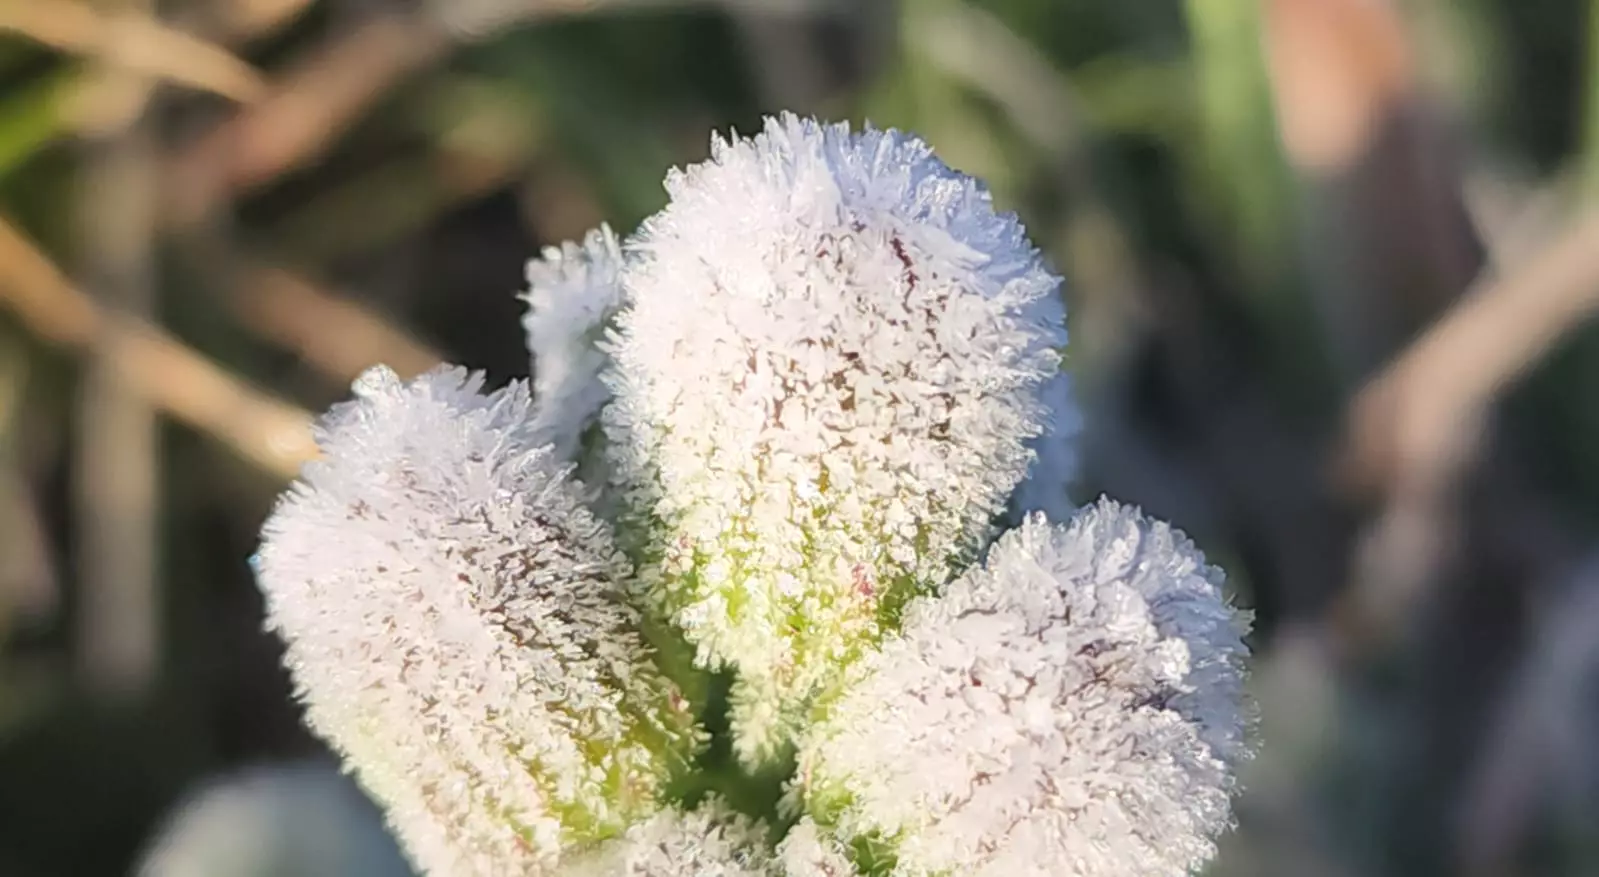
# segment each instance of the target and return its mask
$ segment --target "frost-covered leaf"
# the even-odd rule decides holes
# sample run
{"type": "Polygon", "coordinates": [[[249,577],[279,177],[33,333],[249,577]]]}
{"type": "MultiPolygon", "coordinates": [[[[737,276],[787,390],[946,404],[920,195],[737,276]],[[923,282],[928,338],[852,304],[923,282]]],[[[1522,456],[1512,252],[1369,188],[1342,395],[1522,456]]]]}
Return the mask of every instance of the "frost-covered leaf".
{"type": "Polygon", "coordinates": [[[534,438],[526,384],[483,395],[481,375],[446,367],[404,384],[380,367],[357,382],[358,400],[335,407],[318,426],[324,459],[310,465],[267,522],[256,571],[268,605],[268,623],[288,644],[286,659],[313,728],[329,740],[379,803],[417,866],[433,875],[538,875],[556,863],[563,847],[613,836],[657,810],[663,783],[691,757],[700,739],[677,691],[660,677],[636,631],[638,618],[620,597],[630,571],[604,524],[582,507],[579,488],[534,438]]]}
{"type": "Polygon", "coordinates": [[[1191,873],[1215,854],[1214,840],[1229,824],[1234,767],[1245,754],[1251,715],[1241,685],[1247,617],[1224,602],[1220,574],[1182,534],[1129,508],[1102,500],[1062,527],[1035,515],[995,543],[985,565],[955,581],[940,598],[920,598],[907,609],[903,631],[855,668],[853,682],[806,741],[795,791],[824,836],[845,847],[869,837],[891,852],[896,877],[1169,877],[1191,873]]]}
{"type": "Polygon", "coordinates": [[[611,396],[600,376],[610,359],[599,347],[605,326],[623,300],[619,276],[622,264],[620,244],[609,226],[604,225],[587,233],[581,242],[549,247],[526,267],[528,290],[523,297],[529,308],[522,320],[532,364],[534,403],[532,428],[538,442],[552,443],[557,460],[576,461],[585,434],[597,423],[599,412],[611,396]]]}
{"type": "Polygon", "coordinates": [[[766,841],[764,827],[749,818],[728,809],[719,799],[711,798],[692,811],[665,810],[630,829],[625,836],[609,842],[588,857],[573,863],[561,877],[782,877],[773,854],[766,841]]]}
{"type": "Polygon", "coordinates": [[[651,527],[646,584],[659,609],[683,628],[708,666],[736,666],[740,679],[732,700],[738,752],[747,761],[765,760],[792,738],[806,701],[880,636],[908,598],[944,583],[979,550],[1034,454],[1027,444],[1044,429],[1041,388],[1056,372],[1064,333],[1057,277],[1048,271],[1014,216],[996,212],[984,187],[940,162],[923,141],[898,132],[826,126],[785,114],[750,140],[715,141],[710,161],[668,176],[669,206],[643,225],[622,275],[627,298],[614,341],[613,400],[604,417],[626,505],[651,527]]]}

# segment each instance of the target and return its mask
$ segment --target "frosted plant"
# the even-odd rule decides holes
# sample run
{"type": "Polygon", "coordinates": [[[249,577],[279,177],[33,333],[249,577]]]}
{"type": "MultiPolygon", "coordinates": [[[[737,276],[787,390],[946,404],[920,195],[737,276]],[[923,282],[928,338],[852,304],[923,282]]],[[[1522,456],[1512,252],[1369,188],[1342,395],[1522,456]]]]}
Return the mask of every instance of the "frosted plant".
{"type": "Polygon", "coordinates": [[[529,266],[526,327],[535,380],[485,394],[481,377],[450,367],[405,384],[378,368],[319,425],[324,456],[283,499],[266,527],[257,573],[309,718],[380,804],[416,866],[434,877],[1029,877],[1176,877],[1202,866],[1224,826],[1249,723],[1241,682],[1245,618],[1222,599],[1219,574],[1179,532],[1107,500],[1078,511],[1068,499],[1080,421],[1061,362],[1066,338],[1058,285],[1012,216],[996,213],[981,185],[941,164],[922,141],[894,131],[852,130],[783,116],[753,139],[714,142],[710,162],[668,176],[669,205],[623,245],[604,227],[529,266]],[[729,704],[703,687],[706,666],[732,674],[729,704]]]}
{"type": "Polygon", "coordinates": [[[718,799],[711,799],[690,812],[666,810],[630,829],[624,837],[609,842],[563,870],[563,877],[783,877],[766,840],[764,827],[729,808],[718,799]]]}
{"type": "Polygon", "coordinates": [[[528,291],[524,297],[529,307],[523,321],[528,347],[534,359],[533,387],[536,404],[533,431],[538,442],[552,444],[557,460],[575,460],[587,433],[597,425],[599,413],[611,394],[599,377],[609,360],[597,347],[607,321],[621,303],[622,291],[619,275],[622,264],[620,245],[608,225],[589,232],[581,242],[546,248],[541,259],[530,262],[527,269],[528,291]]]}
{"type": "Polygon", "coordinates": [[[630,301],[618,318],[613,382],[617,398],[604,415],[628,506],[650,518],[654,541],[645,583],[659,609],[683,628],[707,666],[735,666],[741,675],[734,708],[738,751],[748,761],[763,761],[789,740],[807,699],[881,634],[906,599],[945,582],[981,545],[1033,456],[1026,444],[1043,430],[1040,387],[1056,370],[1064,338],[1057,284],[1013,215],[996,213],[983,186],[941,163],[923,141],[896,132],[825,126],[784,115],[751,140],[714,141],[711,161],[667,177],[670,204],[640,230],[623,280],[630,301]]]}
{"type": "Polygon", "coordinates": [[[856,877],[858,872],[848,850],[833,837],[822,832],[810,817],[806,816],[791,828],[780,845],[778,852],[786,877],[856,877]]]}
{"type": "Polygon", "coordinates": [[[619,598],[629,571],[602,524],[590,515],[548,449],[531,443],[528,390],[523,383],[483,396],[481,376],[446,367],[404,385],[386,368],[362,376],[356,401],[336,407],[321,423],[318,438],[326,459],[312,463],[266,524],[257,575],[268,599],[269,623],[288,643],[286,660],[307,707],[307,718],[356,768],[360,781],[384,805],[401,840],[419,867],[438,875],[536,875],[554,864],[562,847],[606,837],[655,810],[661,786],[691,755],[698,740],[677,691],[654,672],[636,630],[636,613],[619,598]]]}
{"type": "Polygon", "coordinates": [[[1244,617],[1223,602],[1218,573],[1181,534],[1127,507],[1101,500],[1061,527],[1035,515],[998,541],[983,567],[970,571],[935,599],[919,599],[907,609],[903,632],[860,665],[850,687],[808,736],[795,789],[813,818],[841,843],[868,841],[894,863],[894,875],[1072,875],[1076,877],[1162,877],[1190,873],[1214,855],[1213,839],[1229,824],[1232,767],[1245,752],[1246,713],[1241,710],[1244,617]]]}

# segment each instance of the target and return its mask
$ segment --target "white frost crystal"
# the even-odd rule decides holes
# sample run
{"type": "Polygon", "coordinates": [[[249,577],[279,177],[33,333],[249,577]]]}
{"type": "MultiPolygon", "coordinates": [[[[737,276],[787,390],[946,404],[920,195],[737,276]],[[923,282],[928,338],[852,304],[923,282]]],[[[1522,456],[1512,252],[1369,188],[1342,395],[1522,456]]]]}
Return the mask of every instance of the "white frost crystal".
{"type": "Polygon", "coordinates": [[[669,205],[635,237],[623,278],[627,299],[613,342],[615,399],[604,415],[615,467],[629,504],[652,529],[645,583],[664,614],[682,627],[707,666],[736,666],[740,678],[733,705],[738,754],[747,761],[764,760],[792,738],[809,699],[881,636],[908,598],[946,583],[980,548],[1034,455],[1027,445],[1043,431],[1041,386],[1056,373],[1063,342],[1058,285],[1013,215],[997,213],[981,184],[941,163],[922,140],[897,132],[827,126],[785,114],[752,140],[714,141],[710,162],[668,175],[669,205]]]}
{"type": "Polygon", "coordinates": [[[599,851],[562,872],[562,877],[782,877],[760,824],[728,809],[714,797],[690,812],[666,810],[630,829],[624,837],[609,842],[599,851]]]}
{"type": "Polygon", "coordinates": [[[1241,685],[1247,617],[1225,603],[1220,575],[1182,534],[1125,506],[1103,501],[1082,510],[1068,526],[1052,526],[1037,514],[993,545],[985,566],[971,570],[937,598],[920,598],[907,608],[902,633],[856,667],[851,685],[805,741],[795,790],[822,829],[843,844],[870,837],[895,857],[894,875],[1165,877],[1190,873],[1214,856],[1214,838],[1229,825],[1233,766],[1245,753],[1249,720],[1241,685]]]}
{"type": "Polygon", "coordinates": [[[528,388],[522,382],[485,396],[481,376],[455,367],[436,370],[407,385],[380,367],[357,381],[358,400],[335,407],[318,426],[323,459],[310,465],[267,522],[256,572],[268,602],[269,624],[287,641],[287,662],[314,728],[327,738],[381,805],[414,863],[435,876],[548,874],[564,846],[612,837],[658,809],[661,785],[693,753],[699,738],[677,692],[655,672],[636,630],[638,618],[618,597],[630,570],[601,523],[580,505],[579,488],[531,435],[528,388]]]}
{"type": "Polygon", "coordinates": [[[533,429],[539,442],[553,444],[557,460],[575,460],[586,432],[597,424],[599,412],[611,395],[599,376],[609,359],[598,347],[606,322],[623,300],[619,275],[622,265],[620,245],[608,225],[589,232],[581,242],[548,248],[527,266],[528,291],[523,297],[529,308],[522,321],[532,362],[535,404],[533,429]]]}
{"type": "Polygon", "coordinates": [[[834,838],[823,834],[813,820],[807,816],[791,828],[779,847],[779,856],[784,869],[784,877],[857,877],[858,872],[842,847],[834,838]]]}

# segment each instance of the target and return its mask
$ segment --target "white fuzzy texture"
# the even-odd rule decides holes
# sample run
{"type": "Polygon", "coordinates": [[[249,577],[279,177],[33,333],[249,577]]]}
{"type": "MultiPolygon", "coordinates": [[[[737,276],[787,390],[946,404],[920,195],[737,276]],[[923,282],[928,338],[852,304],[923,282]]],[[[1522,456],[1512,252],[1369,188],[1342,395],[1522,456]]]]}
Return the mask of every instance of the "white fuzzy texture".
{"type": "Polygon", "coordinates": [[[318,426],[323,459],[309,465],[266,524],[256,572],[268,604],[268,624],[287,641],[286,659],[313,728],[327,738],[387,812],[391,824],[418,868],[441,877],[543,874],[556,862],[564,845],[610,836],[654,811],[662,778],[696,743],[677,695],[649,666],[649,656],[634,630],[638,618],[617,597],[629,570],[604,525],[581,507],[576,486],[531,437],[528,388],[522,382],[484,396],[481,375],[448,366],[403,385],[391,370],[374,368],[357,382],[358,400],[335,407],[318,426]]]}
{"type": "Polygon", "coordinates": [[[136,870],[137,877],[409,877],[413,875],[394,840],[385,829],[381,815],[348,778],[329,764],[289,764],[258,767],[205,783],[179,803],[159,829],[136,870]]]}
{"type": "Polygon", "coordinates": [[[666,810],[630,829],[624,837],[611,841],[593,855],[562,872],[562,877],[781,877],[761,824],[730,810],[714,797],[691,812],[666,810]]]}
{"type": "Polygon", "coordinates": [[[745,760],[762,760],[791,738],[805,702],[881,635],[882,608],[944,583],[979,549],[1033,456],[1026,444],[1043,430],[1040,386],[1056,372],[1063,336],[1057,284],[1013,215],[997,213],[982,185],[942,164],[923,141],[898,132],[826,126],[785,114],[752,140],[714,141],[709,162],[668,175],[670,205],[643,226],[623,276],[629,302],[617,321],[613,402],[604,419],[628,505],[649,518],[658,567],[645,582],[662,610],[682,627],[708,666],[736,665],[742,677],[733,699],[738,751],[745,760]]]}
{"type": "Polygon", "coordinates": [[[1061,527],[1035,515],[993,545],[986,564],[955,581],[940,599],[920,599],[907,609],[903,632],[858,666],[854,683],[802,749],[799,790],[810,812],[841,841],[878,834],[897,855],[896,875],[1162,877],[1191,873],[1215,855],[1214,839],[1229,825],[1234,764],[1245,755],[1250,713],[1241,687],[1247,618],[1224,602],[1220,574],[1180,532],[1111,501],[1099,501],[1061,527]]]}
{"type": "Polygon", "coordinates": [[[857,877],[857,871],[836,839],[822,832],[810,817],[806,817],[791,828],[779,846],[778,850],[784,877],[857,877]]]}
{"type": "Polygon", "coordinates": [[[537,441],[553,444],[556,458],[574,461],[585,433],[596,424],[600,411],[611,395],[599,375],[610,359],[598,348],[606,321],[621,303],[622,291],[619,276],[623,260],[616,236],[606,224],[589,232],[582,241],[549,248],[527,265],[526,277],[529,287],[523,298],[529,309],[522,319],[532,363],[535,406],[533,429],[537,441]]]}

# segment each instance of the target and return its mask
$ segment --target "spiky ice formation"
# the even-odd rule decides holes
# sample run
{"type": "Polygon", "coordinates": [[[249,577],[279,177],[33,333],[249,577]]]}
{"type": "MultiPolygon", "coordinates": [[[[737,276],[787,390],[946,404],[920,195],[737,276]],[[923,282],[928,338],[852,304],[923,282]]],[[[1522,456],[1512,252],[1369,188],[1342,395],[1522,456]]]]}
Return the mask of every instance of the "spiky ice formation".
{"type": "Polygon", "coordinates": [[[833,837],[822,832],[809,816],[803,818],[790,829],[777,849],[785,877],[858,877],[859,872],[851,860],[848,851],[833,837]]]}
{"type": "Polygon", "coordinates": [[[539,258],[528,263],[526,274],[529,289],[522,297],[529,307],[522,320],[532,364],[535,405],[533,430],[538,441],[552,443],[557,460],[577,460],[581,442],[597,423],[600,411],[611,395],[599,375],[610,360],[599,348],[605,324],[622,302],[622,290],[619,275],[623,262],[618,239],[607,224],[587,233],[581,242],[546,248],[539,258]]]}
{"type": "Polygon", "coordinates": [[[1057,283],[1013,215],[996,213],[984,187],[939,161],[923,141],[898,132],[826,126],[785,114],[752,140],[714,141],[709,162],[668,175],[669,205],[642,228],[624,277],[628,298],[613,341],[615,398],[603,417],[627,503],[652,529],[649,589],[661,610],[683,628],[708,666],[736,665],[741,677],[732,702],[738,754],[747,761],[764,760],[791,738],[806,701],[876,639],[910,596],[944,583],[980,546],[1033,455],[1025,444],[1042,430],[1041,384],[1056,372],[1063,336],[1057,283]]]}
{"type": "Polygon", "coordinates": [[[1241,688],[1247,618],[1223,601],[1220,575],[1182,534],[1127,507],[1103,500],[1083,510],[1065,527],[1035,515],[996,542],[985,564],[955,581],[941,598],[919,598],[907,610],[902,633],[856,667],[855,680],[803,746],[797,792],[825,835],[844,848],[871,848],[895,866],[868,871],[906,877],[1056,877],[1169,877],[1190,873],[1214,855],[1214,838],[1229,825],[1234,766],[1245,753],[1250,714],[1241,688]]]}
{"type": "Polygon", "coordinates": [[[381,805],[414,862],[436,876],[546,874],[565,846],[602,840],[655,811],[662,782],[691,756],[700,739],[675,690],[655,672],[635,630],[637,616],[618,597],[629,570],[604,525],[582,508],[577,487],[531,438],[528,388],[523,382],[482,395],[482,376],[453,367],[436,370],[405,386],[391,371],[378,367],[357,381],[357,400],[337,406],[319,423],[318,440],[325,455],[280,502],[266,526],[256,569],[268,606],[268,624],[287,641],[286,659],[313,728],[329,740],[381,805]]]}
{"type": "Polygon", "coordinates": [[[783,877],[760,824],[727,808],[719,799],[711,798],[692,811],[665,810],[630,829],[625,836],[612,841],[561,873],[563,877],[783,877]]]}

